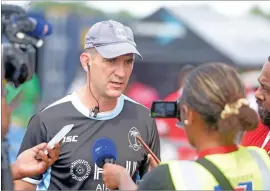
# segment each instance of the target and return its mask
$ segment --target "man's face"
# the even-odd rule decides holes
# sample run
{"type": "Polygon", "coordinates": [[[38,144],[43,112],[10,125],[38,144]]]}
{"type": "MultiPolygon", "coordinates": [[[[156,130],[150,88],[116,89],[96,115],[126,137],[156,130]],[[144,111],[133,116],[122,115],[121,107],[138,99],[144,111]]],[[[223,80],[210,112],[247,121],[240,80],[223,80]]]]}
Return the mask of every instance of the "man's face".
{"type": "Polygon", "coordinates": [[[131,73],[132,73],[135,57],[133,54],[128,54],[120,56],[115,58],[109,59],[103,58],[100,54],[96,53],[98,54],[93,58],[92,57],[92,61],[90,69],[90,76],[91,74],[90,80],[95,89],[99,91],[97,92],[102,96],[109,98],[116,98],[120,96],[124,91],[128,83],[131,73]]]}
{"type": "Polygon", "coordinates": [[[257,100],[258,105],[258,109],[259,115],[262,121],[262,123],[270,127],[270,63],[268,60],[264,65],[260,76],[258,79],[260,86],[255,93],[255,96],[257,100]]]}

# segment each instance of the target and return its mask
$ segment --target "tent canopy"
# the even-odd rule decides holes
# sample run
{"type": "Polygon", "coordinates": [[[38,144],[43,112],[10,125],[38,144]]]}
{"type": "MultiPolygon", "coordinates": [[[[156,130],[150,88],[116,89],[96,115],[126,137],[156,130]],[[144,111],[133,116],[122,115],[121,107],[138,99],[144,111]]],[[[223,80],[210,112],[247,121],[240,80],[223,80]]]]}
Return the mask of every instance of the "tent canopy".
{"type": "Polygon", "coordinates": [[[189,29],[185,22],[178,17],[173,14],[169,10],[165,8],[161,8],[149,16],[137,22],[130,24],[134,32],[136,42],[139,50],[143,56],[145,61],[146,62],[155,64],[159,63],[164,64],[197,64],[209,62],[225,62],[229,64],[234,64],[234,62],[223,54],[223,53],[216,49],[193,31],[189,29]]]}

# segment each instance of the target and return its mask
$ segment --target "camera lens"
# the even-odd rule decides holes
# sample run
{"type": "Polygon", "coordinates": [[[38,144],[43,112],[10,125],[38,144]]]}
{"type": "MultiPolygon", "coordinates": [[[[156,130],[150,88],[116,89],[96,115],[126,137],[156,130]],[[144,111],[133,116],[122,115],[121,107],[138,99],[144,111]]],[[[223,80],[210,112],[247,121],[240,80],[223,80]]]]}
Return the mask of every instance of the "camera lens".
{"type": "Polygon", "coordinates": [[[26,64],[22,64],[21,67],[17,68],[17,70],[15,66],[14,66],[12,62],[5,62],[5,79],[9,82],[13,83],[15,87],[17,87],[22,84],[27,80],[29,72],[26,64]]]}
{"type": "Polygon", "coordinates": [[[8,60],[10,61],[6,61],[4,64],[5,68],[5,79],[8,81],[13,81],[13,76],[16,70],[15,66],[11,63],[13,62],[9,62],[12,60],[8,60]]]}

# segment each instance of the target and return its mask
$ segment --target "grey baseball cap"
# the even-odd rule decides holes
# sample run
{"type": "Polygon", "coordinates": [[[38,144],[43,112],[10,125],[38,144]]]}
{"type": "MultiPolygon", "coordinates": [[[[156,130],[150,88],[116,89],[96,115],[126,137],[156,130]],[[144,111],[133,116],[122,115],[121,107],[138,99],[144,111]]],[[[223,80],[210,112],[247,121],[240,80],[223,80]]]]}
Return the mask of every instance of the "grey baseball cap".
{"type": "Polygon", "coordinates": [[[99,53],[99,54],[105,58],[114,58],[123,55],[132,53],[138,55],[142,60],[142,58],[141,54],[137,51],[136,44],[134,40],[134,36],[132,30],[128,27],[116,21],[110,20],[106,21],[99,22],[92,26],[87,33],[85,39],[85,44],[84,49],[91,48],[95,48],[99,53]]]}

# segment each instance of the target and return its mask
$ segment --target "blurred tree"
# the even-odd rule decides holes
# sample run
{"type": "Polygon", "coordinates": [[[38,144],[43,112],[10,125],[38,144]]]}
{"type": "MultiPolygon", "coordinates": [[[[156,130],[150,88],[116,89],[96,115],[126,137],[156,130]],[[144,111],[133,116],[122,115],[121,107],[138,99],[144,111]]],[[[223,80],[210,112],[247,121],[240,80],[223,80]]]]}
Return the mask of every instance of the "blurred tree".
{"type": "Polygon", "coordinates": [[[114,13],[114,18],[122,20],[134,20],[135,18],[131,13],[125,10],[122,10],[120,11],[115,14],[114,13]]]}
{"type": "Polygon", "coordinates": [[[268,13],[265,12],[256,5],[257,6],[255,6],[250,9],[250,13],[254,15],[261,16],[267,19],[270,19],[270,12],[268,13]]]}
{"type": "Polygon", "coordinates": [[[56,9],[60,11],[64,10],[64,11],[76,13],[80,15],[102,16],[106,15],[103,12],[97,9],[93,8],[89,6],[84,2],[59,2],[45,1],[41,2],[35,1],[37,2],[32,2],[31,7],[31,9],[48,9],[52,8],[56,9]]]}
{"type": "Polygon", "coordinates": [[[116,13],[112,14],[105,13],[102,11],[98,9],[92,7],[88,4],[85,3],[87,2],[60,2],[46,1],[40,2],[36,1],[31,3],[31,9],[48,9],[52,8],[56,9],[60,11],[68,12],[72,12],[80,15],[95,16],[106,16],[104,15],[110,16],[115,19],[127,20],[131,20],[135,18],[135,17],[130,14],[129,12],[125,11],[120,11],[116,13]]]}

